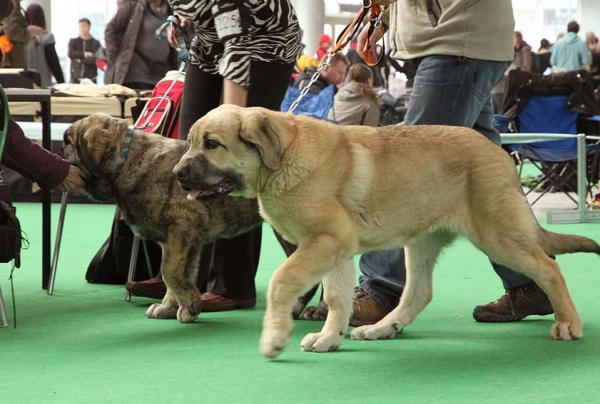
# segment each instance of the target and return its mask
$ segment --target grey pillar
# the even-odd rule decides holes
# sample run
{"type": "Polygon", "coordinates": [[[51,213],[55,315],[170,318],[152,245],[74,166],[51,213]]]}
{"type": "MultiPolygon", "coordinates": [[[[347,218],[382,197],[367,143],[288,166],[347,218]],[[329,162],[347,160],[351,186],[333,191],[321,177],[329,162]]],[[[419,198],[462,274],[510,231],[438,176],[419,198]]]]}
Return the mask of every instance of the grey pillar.
{"type": "Polygon", "coordinates": [[[302,41],[306,46],[304,53],[313,56],[317,48],[319,35],[322,34],[325,22],[325,7],[324,0],[298,0],[293,2],[296,11],[298,16],[300,25],[303,31],[303,36],[302,41]]]}

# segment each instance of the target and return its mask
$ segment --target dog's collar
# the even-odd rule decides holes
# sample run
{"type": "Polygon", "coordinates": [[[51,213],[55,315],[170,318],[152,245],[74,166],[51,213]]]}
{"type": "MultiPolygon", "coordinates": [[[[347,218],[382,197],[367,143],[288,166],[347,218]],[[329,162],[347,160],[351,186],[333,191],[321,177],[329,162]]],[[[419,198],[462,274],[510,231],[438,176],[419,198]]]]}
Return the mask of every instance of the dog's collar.
{"type": "Polygon", "coordinates": [[[127,158],[132,137],[134,130],[134,126],[128,126],[128,128],[124,138],[121,145],[120,160],[117,164],[115,174],[119,175],[123,168],[126,158],[127,158]]]}

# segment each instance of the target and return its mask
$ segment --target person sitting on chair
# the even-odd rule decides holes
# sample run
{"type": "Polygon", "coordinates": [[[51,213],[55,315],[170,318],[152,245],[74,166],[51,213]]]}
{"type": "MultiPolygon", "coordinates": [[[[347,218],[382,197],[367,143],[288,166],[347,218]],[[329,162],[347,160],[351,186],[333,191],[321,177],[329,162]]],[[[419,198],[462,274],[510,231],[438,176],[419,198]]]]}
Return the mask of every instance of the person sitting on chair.
{"type": "MultiPolygon", "coordinates": [[[[308,92],[311,94],[317,94],[329,85],[334,85],[336,88],[343,83],[346,72],[346,70],[350,63],[346,56],[340,53],[335,53],[331,60],[329,65],[321,72],[319,77],[311,86],[308,92]]],[[[318,69],[309,67],[303,72],[299,76],[294,85],[297,88],[301,90],[309,84],[312,77],[317,70],[318,69]]]]}

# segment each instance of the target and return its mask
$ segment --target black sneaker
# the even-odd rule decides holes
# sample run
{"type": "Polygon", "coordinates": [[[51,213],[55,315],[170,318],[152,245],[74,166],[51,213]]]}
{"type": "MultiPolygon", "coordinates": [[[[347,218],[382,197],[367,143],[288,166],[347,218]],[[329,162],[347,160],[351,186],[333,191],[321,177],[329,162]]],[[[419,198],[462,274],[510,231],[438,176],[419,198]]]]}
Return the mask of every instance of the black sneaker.
{"type": "Polygon", "coordinates": [[[501,298],[493,302],[475,307],[473,314],[474,319],[479,322],[513,322],[518,321],[530,315],[544,315],[553,314],[554,310],[546,294],[540,287],[534,284],[523,286],[508,290],[501,298]]]}

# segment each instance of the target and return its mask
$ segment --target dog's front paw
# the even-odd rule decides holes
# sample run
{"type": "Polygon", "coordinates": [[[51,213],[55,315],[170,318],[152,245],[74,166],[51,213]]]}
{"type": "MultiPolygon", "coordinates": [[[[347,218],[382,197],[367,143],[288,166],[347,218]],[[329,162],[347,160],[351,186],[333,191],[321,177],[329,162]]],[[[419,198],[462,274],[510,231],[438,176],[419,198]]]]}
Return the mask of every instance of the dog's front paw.
{"type": "Polygon", "coordinates": [[[344,336],[344,333],[341,332],[337,334],[332,333],[328,334],[322,332],[318,333],[310,333],[305,336],[301,342],[300,346],[303,351],[318,352],[323,352],[336,351],[338,350],[344,336]]]}
{"type": "Polygon", "coordinates": [[[200,313],[201,309],[201,305],[195,305],[191,306],[180,306],[177,312],[177,319],[182,323],[189,323],[194,322],[200,313]]]}
{"type": "Polygon", "coordinates": [[[155,303],[148,308],[146,312],[146,317],[150,318],[159,319],[169,319],[176,318],[178,308],[173,306],[166,305],[161,303],[155,303]]]}
{"type": "Polygon", "coordinates": [[[263,355],[271,359],[273,359],[280,355],[289,342],[289,334],[280,332],[270,331],[263,331],[260,341],[259,346],[259,352],[263,355]]]}
{"type": "Polygon", "coordinates": [[[403,327],[398,323],[393,323],[391,324],[379,321],[379,323],[372,325],[367,325],[359,327],[353,329],[351,333],[351,338],[357,340],[366,340],[389,339],[393,338],[397,332],[401,332],[403,327]]]}
{"type": "Polygon", "coordinates": [[[581,321],[569,322],[560,322],[558,321],[552,325],[551,330],[551,335],[554,340],[563,340],[565,341],[578,339],[583,336],[582,325],[581,321]]]}

